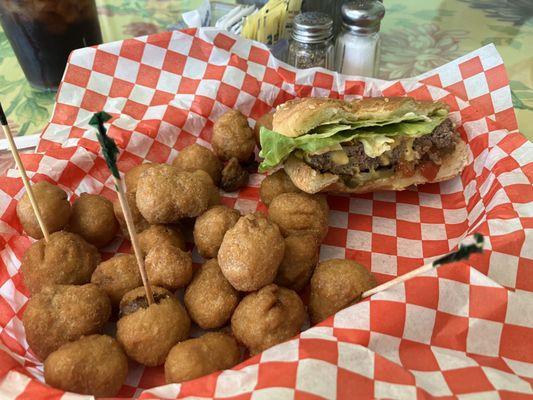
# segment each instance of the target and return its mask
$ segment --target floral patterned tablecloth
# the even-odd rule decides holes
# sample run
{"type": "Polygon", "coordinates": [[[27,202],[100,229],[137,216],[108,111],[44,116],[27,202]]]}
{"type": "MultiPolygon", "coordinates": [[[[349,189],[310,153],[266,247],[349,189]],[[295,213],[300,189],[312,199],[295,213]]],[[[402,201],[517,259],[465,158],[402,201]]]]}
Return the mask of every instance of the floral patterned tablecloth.
{"type": "MultiPolygon", "coordinates": [[[[387,11],[381,30],[383,39],[380,76],[386,79],[414,76],[443,64],[459,56],[491,42],[495,44],[503,58],[511,81],[512,94],[520,129],[529,139],[533,141],[533,54],[530,49],[533,38],[533,1],[529,0],[385,0],[387,11]]],[[[180,12],[196,7],[202,0],[97,0],[104,41],[110,41],[172,29],[180,21],[180,12]]],[[[12,125],[19,135],[39,133],[49,118],[54,102],[55,94],[32,90],[26,81],[4,33],[0,28],[0,96],[12,125]]]]}

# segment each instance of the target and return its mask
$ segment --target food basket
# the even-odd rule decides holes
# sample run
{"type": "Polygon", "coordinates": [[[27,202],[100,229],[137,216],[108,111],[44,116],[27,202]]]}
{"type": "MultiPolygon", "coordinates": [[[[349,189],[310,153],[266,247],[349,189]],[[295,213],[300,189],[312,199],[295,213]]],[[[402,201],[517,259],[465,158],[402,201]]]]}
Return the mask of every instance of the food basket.
{"type": "MultiPolygon", "coordinates": [[[[394,81],[340,75],[323,69],[296,70],[274,59],[265,46],[210,28],[168,32],[76,50],[70,57],[50,122],[44,129],[36,153],[22,155],[32,181],[50,180],[74,196],[86,191],[114,198],[113,180],[100,153],[94,129],[88,123],[94,112],[104,110],[113,116],[108,131],[122,150],[117,163],[122,172],[146,160],[168,164],[184,146],[197,142],[208,147],[214,121],[228,109],[240,109],[251,123],[280,104],[295,97],[320,96],[345,99],[378,96],[407,96],[445,101],[463,139],[468,143],[469,163],[460,177],[438,184],[429,184],[399,192],[378,192],[362,195],[328,196],[330,211],[329,232],[321,248],[320,259],[351,258],[369,268],[382,283],[453,250],[463,238],[477,231],[486,237],[486,250],[468,261],[446,265],[349,307],[295,338],[248,359],[234,368],[181,384],[164,385],[163,368],[144,368],[130,364],[130,373],[120,395],[147,398],[301,399],[402,398],[409,399],[474,395],[480,398],[525,398],[533,395],[533,185],[533,145],[518,132],[507,75],[501,57],[491,44],[421,76],[394,81]]],[[[12,170],[0,179],[0,398],[7,399],[59,398],[63,393],[43,384],[42,365],[28,349],[21,318],[29,295],[21,280],[20,259],[32,241],[23,234],[14,209],[24,190],[17,170],[12,170]]],[[[259,200],[258,189],[264,174],[253,174],[247,187],[235,193],[222,193],[224,203],[245,212],[267,209],[259,200]]],[[[103,250],[106,256],[129,250],[127,244],[119,239],[103,250]]],[[[62,399],[85,397],[66,393],[62,399]]],[[[194,262],[202,261],[194,251],[194,262]]]]}

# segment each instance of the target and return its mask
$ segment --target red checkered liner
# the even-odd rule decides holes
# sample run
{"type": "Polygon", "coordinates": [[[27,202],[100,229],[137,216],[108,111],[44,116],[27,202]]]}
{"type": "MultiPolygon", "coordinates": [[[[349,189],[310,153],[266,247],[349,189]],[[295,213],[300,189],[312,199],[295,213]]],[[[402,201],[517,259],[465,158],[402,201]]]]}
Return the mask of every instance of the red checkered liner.
{"type": "MultiPolygon", "coordinates": [[[[487,238],[487,251],[465,263],[451,264],[354,305],[290,341],[270,349],[231,369],[179,385],[164,385],[162,368],[145,369],[133,365],[120,395],[147,398],[301,399],[338,398],[425,398],[475,395],[479,398],[531,398],[533,377],[533,187],[533,146],[518,131],[503,61],[492,44],[421,76],[397,81],[342,76],[323,69],[299,71],[275,60],[264,46],[212,29],[165,33],[77,50],[70,57],[51,121],[44,131],[36,154],[24,155],[24,161],[33,181],[48,179],[75,195],[86,191],[114,198],[113,185],[88,120],[92,113],[103,109],[114,116],[109,131],[123,151],[118,162],[122,172],[143,161],[170,162],[183,147],[195,142],[209,146],[213,122],[228,109],[239,108],[252,123],[265,112],[293,97],[326,96],[337,98],[408,95],[420,99],[439,99],[449,104],[462,137],[468,142],[470,160],[461,177],[439,184],[425,185],[402,192],[383,192],[354,196],[329,196],[330,230],[321,249],[321,259],[345,257],[357,260],[385,282],[453,249],[463,237],[477,230],[487,238]]],[[[13,399],[59,398],[64,393],[43,385],[42,366],[28,349],[21,318],[28,294],[19,272],[20,258],[31,242],[23,234],[14,209],[24,190],[16,170],[0,178],[0,296],[0,398],[13,399]]],[[[238,193],[223,194],[224,202],[246,212],[265,208],[258,200],[258,187],[263,176],[252,175],[249,186],[238,193]]],[[[123,248],[119,240],[105,251],[111,253],[123,248]]]]}

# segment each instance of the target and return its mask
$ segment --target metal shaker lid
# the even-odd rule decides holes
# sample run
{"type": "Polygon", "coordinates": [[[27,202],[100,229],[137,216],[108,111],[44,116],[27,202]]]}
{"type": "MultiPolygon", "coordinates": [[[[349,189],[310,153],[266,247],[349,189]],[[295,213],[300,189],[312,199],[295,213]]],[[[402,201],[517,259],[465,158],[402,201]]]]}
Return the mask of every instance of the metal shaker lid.
{"type": "Polygon", "coordinates": [[[293,22],[292,33],[292,38],[300,42],[307,43],[315,43],[322,42],[332,37],[333,33],[333,20],[328,14],[317,12],[305,12],[296,16],[293,22]]]}
{"type": "Polygon", "coordinates": [[[358,0],[346,3],[342,5],[341,10],[343,25],[346,29],[358,33],[363,33],[365,34],[377,32],[380,28],[380,23],[385,14],[385,8],[381,2],[377,0],[358,0]]]}

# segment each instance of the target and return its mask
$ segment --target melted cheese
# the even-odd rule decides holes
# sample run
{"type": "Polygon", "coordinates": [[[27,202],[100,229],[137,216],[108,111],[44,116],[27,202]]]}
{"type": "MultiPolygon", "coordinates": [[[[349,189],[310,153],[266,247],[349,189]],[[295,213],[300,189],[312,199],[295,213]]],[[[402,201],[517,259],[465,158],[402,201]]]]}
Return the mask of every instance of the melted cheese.
{"type": "Polygon", "coordinates": [[[383,166],[387,166],[390,165],[390,160],[389,153],[391,152],[387,152],[378,157],[380,161],[383,166]]]}
{"type": "Polygon", "coordinates": [[[413,146],[414,138],[410,138],[406,139],[405,147],[404,160],[407,161],[414,161],[418,159],[419,158],[419,154],[413,148],[413,146]]]}
{"type": "Polygon", "coordinates": [[[359,173],[353,176],[349,177],[343,177],[344,182],[350,187],[356,187],[367,182],[376,180],[391,177],[394,173],[394,169],[381,169],[377,171],[372,168],[369,172],[359,173]]]}
{"type": "Polygon", "coordinates": [[[326,153],[337,151],[342,151],[342,147],[341,144],[335,144],[335,145],[322,148],[314,152],[310,152],[307,154],[312,155],[320,155],[326,153]]]}
{"type": "Polygon", "coordinates": [[[331,161],[337,165],[345,165],[349,163],[349,159],[347,155],[344,151],[345,150],[338,150],[337,151],[333,151],[330,155],[331,161]]]}
{"type": "Polygon", "coordinates": [[[364,151],[368,156],[373,158],[378,157],[387,151],[391,150],[391,144],[395,142],[395,139],[386,136],[380,135],[376,135],[374,136],[368,136],[363,138],[359,138],[359,141],[364,145],[364,151]]]}

